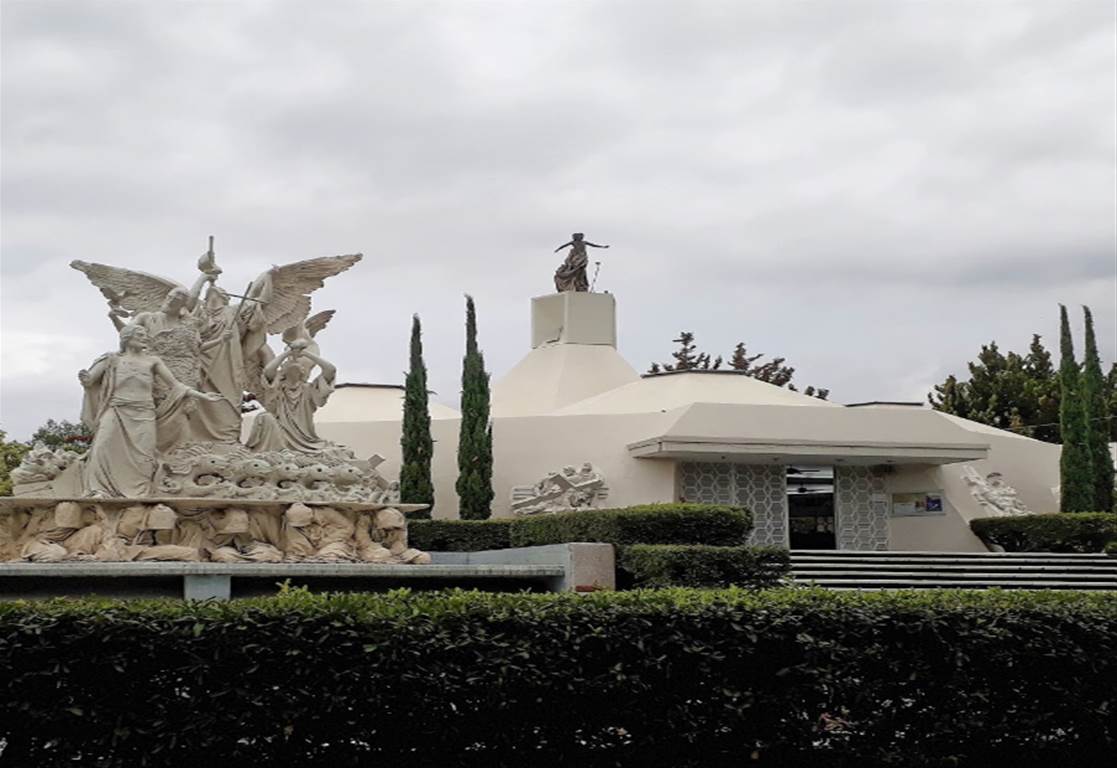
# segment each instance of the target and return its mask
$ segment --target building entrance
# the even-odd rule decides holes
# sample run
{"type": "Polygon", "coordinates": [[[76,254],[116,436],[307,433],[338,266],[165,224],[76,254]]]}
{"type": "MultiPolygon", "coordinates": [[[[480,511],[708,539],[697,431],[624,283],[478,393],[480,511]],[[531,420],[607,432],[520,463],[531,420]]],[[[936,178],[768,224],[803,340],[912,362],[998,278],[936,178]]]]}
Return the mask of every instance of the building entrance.
{"type": "Polygon", "coordinates": [[[833,466],[788,466],[787,471],[787,486],[789,545],[791,549],[836,549],[834,486],[833,466]]]}

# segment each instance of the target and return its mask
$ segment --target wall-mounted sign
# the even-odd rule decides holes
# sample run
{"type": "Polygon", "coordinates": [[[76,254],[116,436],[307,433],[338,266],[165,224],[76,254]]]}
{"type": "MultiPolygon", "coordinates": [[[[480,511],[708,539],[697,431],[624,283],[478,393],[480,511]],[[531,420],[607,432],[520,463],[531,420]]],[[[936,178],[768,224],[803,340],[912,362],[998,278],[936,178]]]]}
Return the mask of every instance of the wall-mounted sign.
{"type": "Polygon", "coordinates": [[[896,517],[907,516],[924,516],[945,515],[943,496],[941,492],[920,492],[916,493],[892,493],[892,516],[896,517]]]}

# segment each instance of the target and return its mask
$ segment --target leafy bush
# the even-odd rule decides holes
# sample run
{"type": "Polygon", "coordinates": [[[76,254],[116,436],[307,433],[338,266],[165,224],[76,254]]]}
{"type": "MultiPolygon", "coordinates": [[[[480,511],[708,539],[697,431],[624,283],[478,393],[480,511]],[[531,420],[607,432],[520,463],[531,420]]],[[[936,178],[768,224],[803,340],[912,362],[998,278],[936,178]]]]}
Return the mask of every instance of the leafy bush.
{"type": "Polygon", "coordinates": [[[680,503],[636,506],[621,509],[587,510],[516,519],[511,530],[512,546],[530,546],[571,542],[607,542],[620,546],[636,544],[701,544],[717,546],[736,546],[744,544],[752,527],[751,514],[740,507],[680,503]]]}
{"type": "Polygon", "coordinates": [[[1104,765],[1117,744],[1117,595],[1109,593],[965,591],[842,593],[809,590],[665,590],[573,595],[437,593],[313,596],[297,592],[276,598],[213,603],[63,601],[0,604],[0,741],[4,765],[189,766],[207,765],[338,766],[409,764],[570,766],[619,765],[1033,766],[1104,765]]]}
{"type": "Polygon", "coordinates": [[[483,520],[421,520],[408,522],[408,537],[410,545],[425,551],[475,551],[510,548],[510,528],[513,521],[509,517],[483,520]]]}
{"type": "Polygon", "coordinates": [[[999,545],[1009,552],[1044,552],[1089,553],[1101,552],[1108,542],[1117,540],[1117,513],[1064,513],[1013,517],[979,518],[971,521],[971,530],[988,545],[999,545]]]}
{"type": "Polygon", "coordinates": [[[721,547],[702,545],[651,545],[639,544],[619,548],[617,555],[617,579],[619,588],[714,587],[738,586],[757,588],[777,586],[790,569],[790,558],[787,550],[775,548],[721,547]]]}

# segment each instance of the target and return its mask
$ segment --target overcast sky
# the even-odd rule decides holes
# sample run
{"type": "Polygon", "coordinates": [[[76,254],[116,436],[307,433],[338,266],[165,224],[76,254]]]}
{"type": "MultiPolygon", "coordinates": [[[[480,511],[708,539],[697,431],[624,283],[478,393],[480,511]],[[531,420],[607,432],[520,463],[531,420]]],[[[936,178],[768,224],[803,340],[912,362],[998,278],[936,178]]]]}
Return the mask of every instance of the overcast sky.
{"type": "Polygon", "coordinates": [[[477,300],[481,343],[494,378],[509,370],[529,349],[529,298],[553,290],[554,250],[575,230],[606,244],[597,286],[617,295],[621,352],[638,369],[668,356],[678,330],[693,330],[702,348],[725,354],[741,339],[754,351],[785,355],[801,383],[829,387],[836,402],[921,398],[950,372],[962,373],[984,341],[1022,350],[1034,331],[1057,343],[1057,303],[1092,306],[1107,366],[1117,344],[1117,269],[1114,4],[1110,1],[949,2],[464,2],[26,2],[2,0],[2,362],[0,427],[23,439],[48,417],[76,419],[81,401],[76,371],[117,344],[102,296],[68,262],[80,259],[136,268],[190,282],[207,236],[214,233],[225,286],[236,291],[270,264],[361,250],[366,260],[315,295],[315,308],[340,311],[319,341],[345,382],[401,382],[411,313],[421,313],[433,388],[441,401],[458,404],[464,292],[477,300]]]}

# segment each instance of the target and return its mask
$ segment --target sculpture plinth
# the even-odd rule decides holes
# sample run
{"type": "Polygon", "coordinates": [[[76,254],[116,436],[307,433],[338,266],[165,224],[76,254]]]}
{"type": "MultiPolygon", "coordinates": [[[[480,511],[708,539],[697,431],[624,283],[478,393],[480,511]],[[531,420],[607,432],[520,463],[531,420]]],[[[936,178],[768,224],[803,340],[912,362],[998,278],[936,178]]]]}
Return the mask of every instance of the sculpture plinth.
{"type": "Polygon", "coordinates": [[[429,556],[408,546],[404,513],[424,509],[425,505],[392,505],[370,502],[298,502],[291,504],[274,501],[201,498],[94,499],[14,498],[0,499],[0,560],[22,560],[34,562],[87,561],[114,562],[148,561],[225,562],[321,562],[428,563],[429,556]]]}

